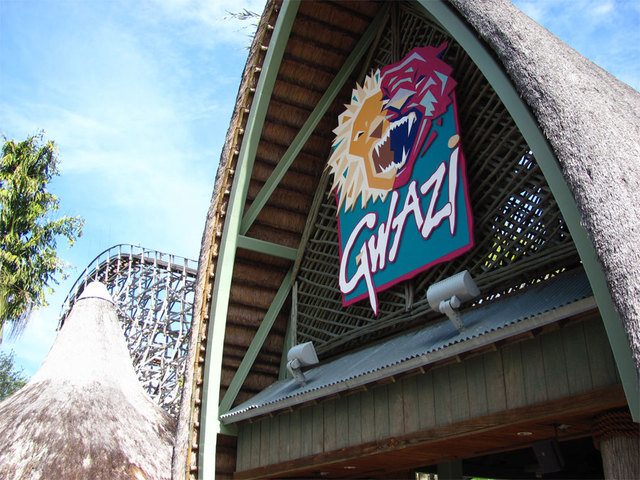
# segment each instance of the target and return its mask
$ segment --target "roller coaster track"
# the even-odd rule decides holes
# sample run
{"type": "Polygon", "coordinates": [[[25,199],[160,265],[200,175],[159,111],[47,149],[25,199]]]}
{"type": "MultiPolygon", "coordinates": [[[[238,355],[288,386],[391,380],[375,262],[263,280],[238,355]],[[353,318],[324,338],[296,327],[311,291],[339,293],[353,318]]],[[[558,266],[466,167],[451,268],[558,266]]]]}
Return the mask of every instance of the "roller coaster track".
{"type": "Polygon", "coordinates": [[[112,247],[99,254],[86,268],[84,272],[73,285],[62,306],[59,322],[61,328],[71,308],[88,283],[96,280],[105,284],[115,302],[136,373],[146,392],[167,412],[177,418],[181,395],[188,341],[191,324],[197,267],[196,261],[136,246],[121,244],[112,247]]]}

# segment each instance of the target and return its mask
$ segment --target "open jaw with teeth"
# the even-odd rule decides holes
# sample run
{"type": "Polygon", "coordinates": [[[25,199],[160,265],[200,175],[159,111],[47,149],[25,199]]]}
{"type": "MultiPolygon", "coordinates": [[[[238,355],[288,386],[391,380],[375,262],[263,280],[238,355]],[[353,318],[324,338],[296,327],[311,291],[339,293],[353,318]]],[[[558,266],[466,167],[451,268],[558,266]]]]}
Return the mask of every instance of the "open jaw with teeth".
{"type": "Polygon", "coordinates": [[[418,129],[417,127],[418,119],[416,112],[412,111],[402,117],[396,121],[392,122],[382,138],[376,142],[371,151],[371,158],[376,174],[383,174],[392,171],[397,172],[402,170],[406,165],[411,153],[418,129]]]}

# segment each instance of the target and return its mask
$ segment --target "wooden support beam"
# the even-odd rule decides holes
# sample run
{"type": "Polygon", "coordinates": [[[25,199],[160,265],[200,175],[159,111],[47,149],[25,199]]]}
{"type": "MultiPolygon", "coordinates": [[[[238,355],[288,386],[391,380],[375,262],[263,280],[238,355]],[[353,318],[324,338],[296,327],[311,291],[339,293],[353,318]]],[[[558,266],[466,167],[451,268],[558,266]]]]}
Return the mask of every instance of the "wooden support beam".
{"type": "Polygon", "coordinates": [[[337,95],[359,62],[362,56],[384,23],[390,4],[385,4],[371,23],[320,100],[304,125],[299,132],[265,184],[260,191],[243,217],[240,229],[240,234],[244,235],[248,230],[291,165],[337,95]]]}
{"type": "Polygon", "coordinates": [[[246,249],[252,251],[290,260],[295,260],[297,257],[298,251],[293,248],[241,235],[239,235],[237,247],[246,249]]]}

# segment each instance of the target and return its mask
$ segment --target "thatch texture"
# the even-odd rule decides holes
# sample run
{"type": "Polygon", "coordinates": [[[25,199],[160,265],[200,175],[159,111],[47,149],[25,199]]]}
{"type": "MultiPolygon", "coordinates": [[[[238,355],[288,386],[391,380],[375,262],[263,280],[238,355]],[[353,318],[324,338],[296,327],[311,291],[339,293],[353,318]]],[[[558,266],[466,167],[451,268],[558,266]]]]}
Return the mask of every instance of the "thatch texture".
{"type": "Polygon", "coordinates": [[[585,228],[600,260],[614,304],[625,326],[636,364],[640,370],[640,247],[640,211],[637,207],[640,203],[640,93],[588,60],[505,0],[450,0],[453,4],[497,55],[521,96],[530,107],[561,166],[566,181],[574,197],[585,228]]]}
{"type": "Polygon", "coordinates": [[[104,284],[91,283],[74,306],[42,366],[25,387],[0,404],[0,477],[4,480],[49,479],[169,479],[175,426],[175,422],[145,394],[136,377],[113,303],[104,284]]]}

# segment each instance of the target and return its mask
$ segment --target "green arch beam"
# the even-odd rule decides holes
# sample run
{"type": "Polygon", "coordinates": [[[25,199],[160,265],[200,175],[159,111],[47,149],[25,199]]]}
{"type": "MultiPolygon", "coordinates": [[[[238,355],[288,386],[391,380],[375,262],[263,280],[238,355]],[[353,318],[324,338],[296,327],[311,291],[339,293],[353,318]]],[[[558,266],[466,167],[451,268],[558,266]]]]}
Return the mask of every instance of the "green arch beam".
{"type": "Polygon", "coordinates": [[[455,38],[482,72],[494,89],[511,115],[532,150],[567,224],[589,280],[610,342],[632,416],[635,422],[640,421],[640,391],[636,368],[627,336],[608,291],[607,284],[595,251],[584,227],[574,199],[564,180],[559,164],[551,147],[540,130],[537,121],[528,107],[520,97],[511,81],[503,69],[495,60],[483,43],[469,27],[452,9],[441,0],[417,0],[426,11],[433,18],[455,38]]]}

